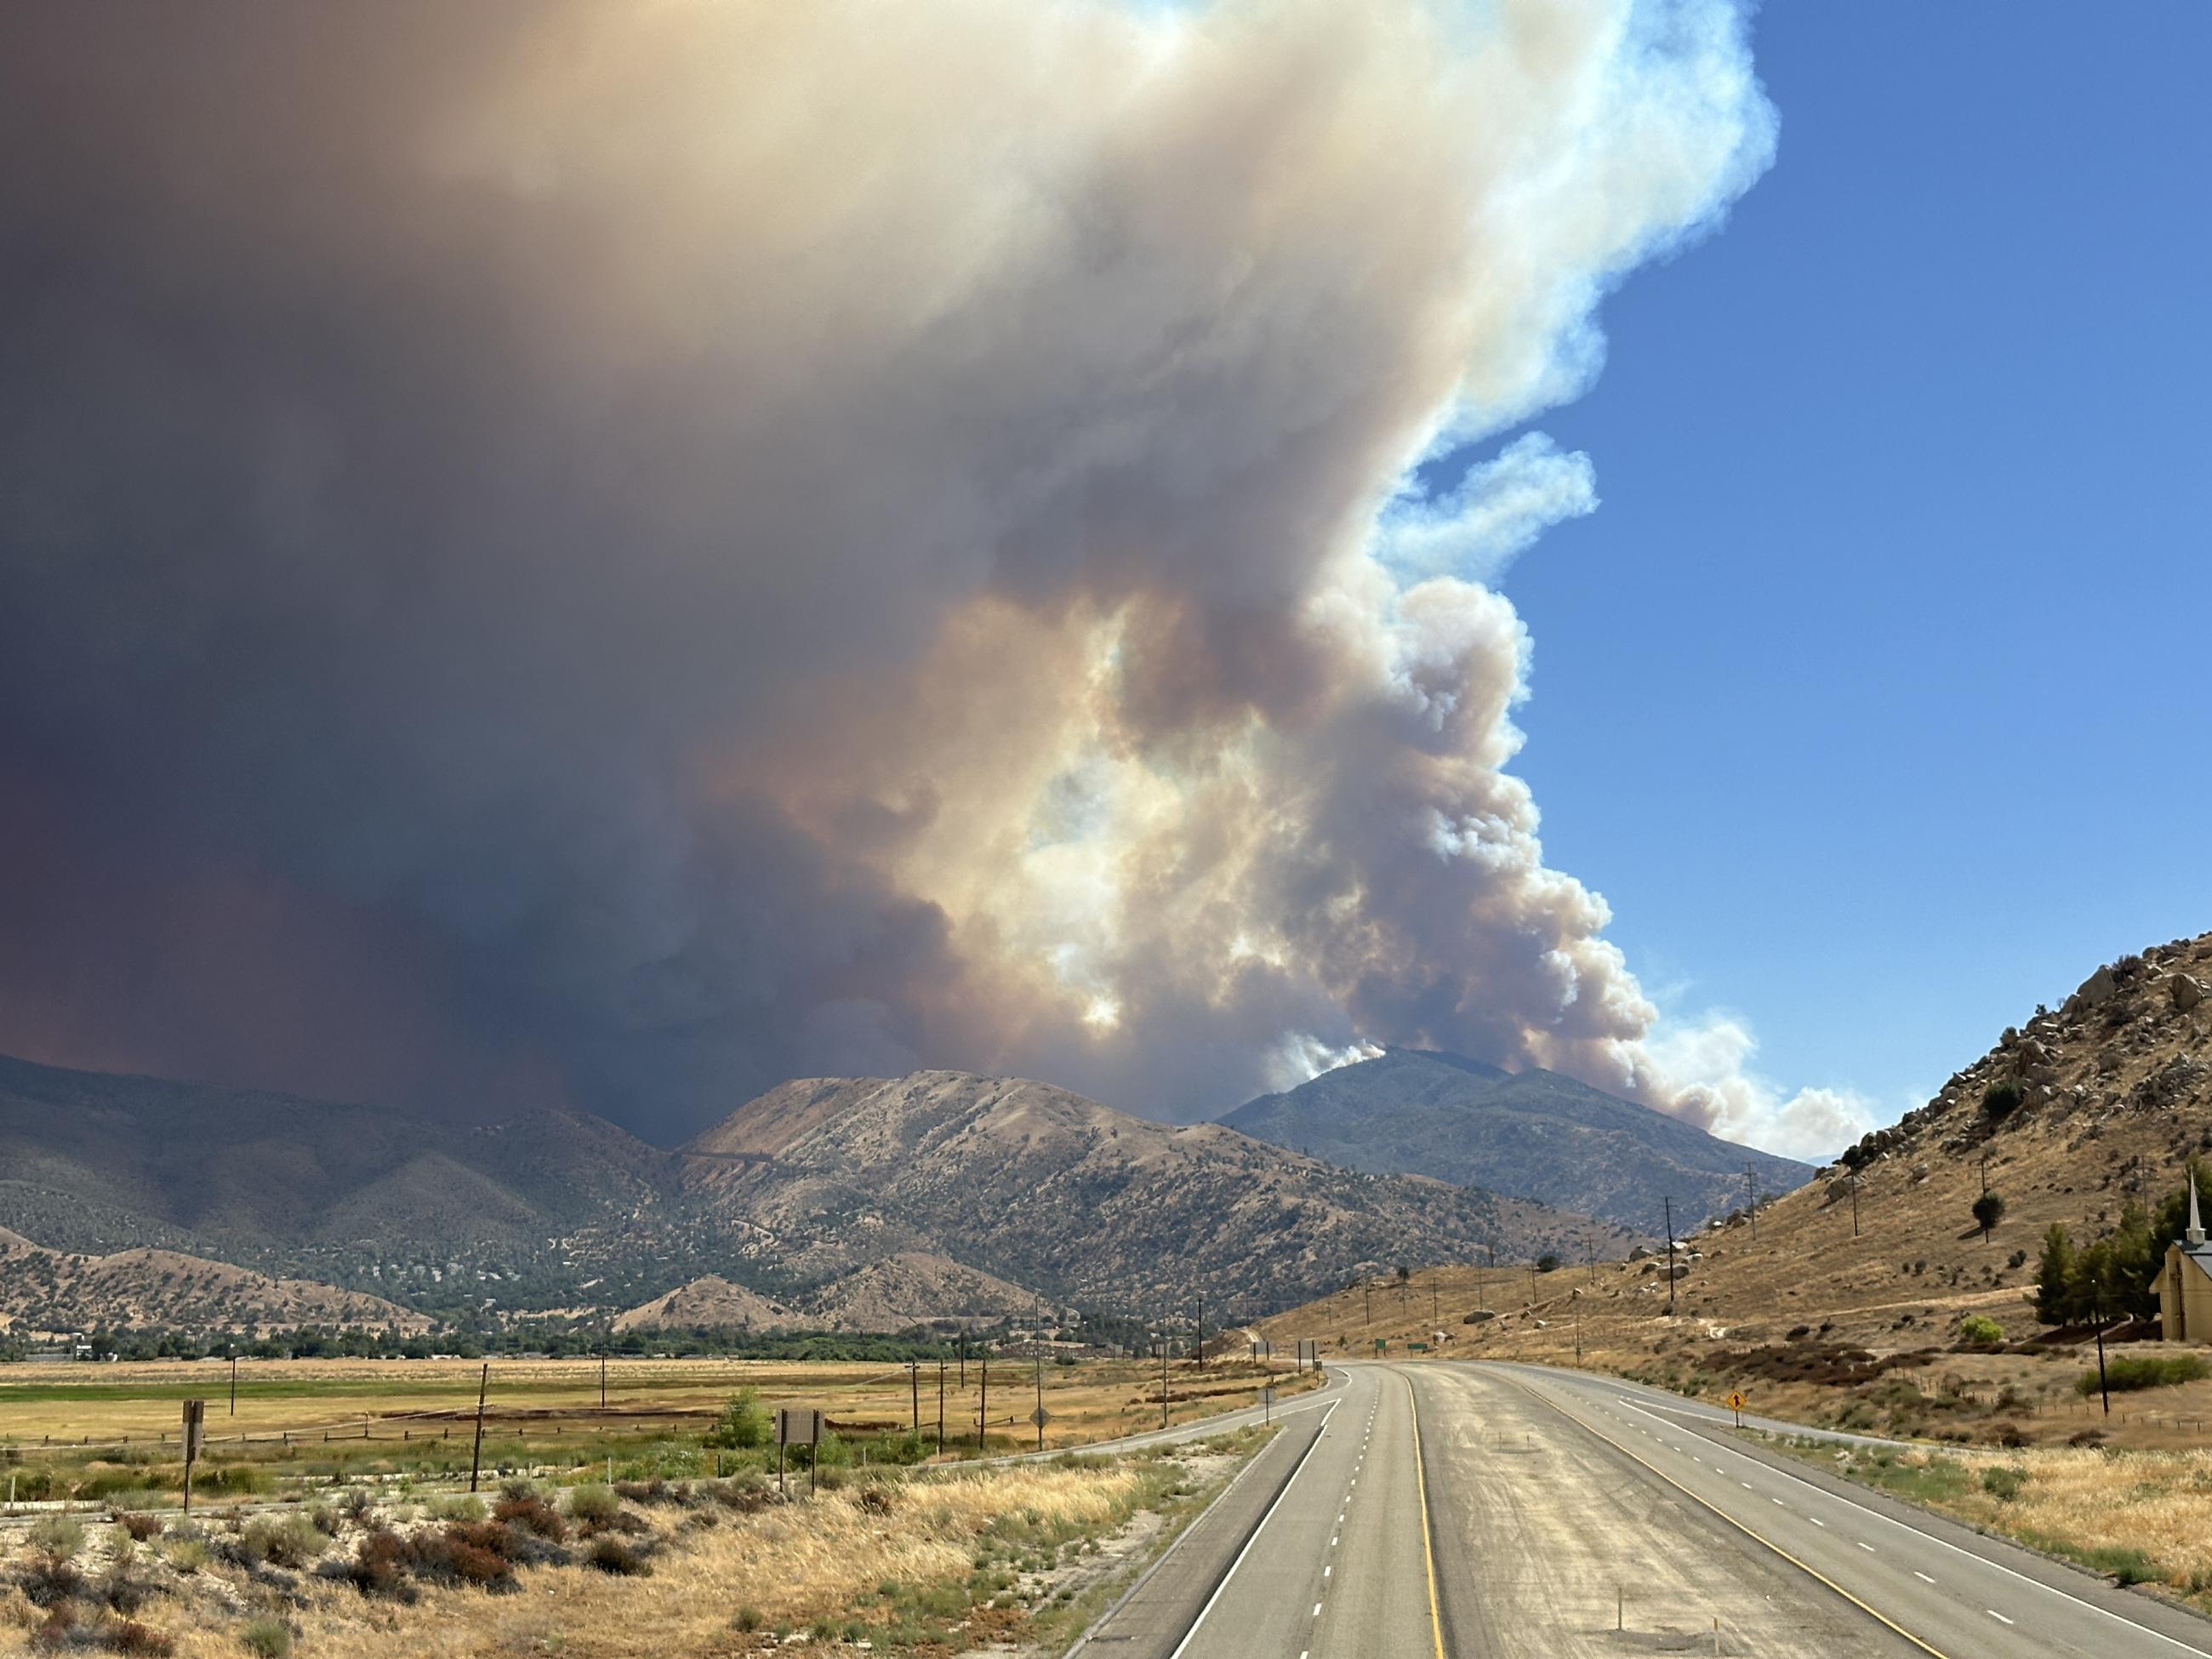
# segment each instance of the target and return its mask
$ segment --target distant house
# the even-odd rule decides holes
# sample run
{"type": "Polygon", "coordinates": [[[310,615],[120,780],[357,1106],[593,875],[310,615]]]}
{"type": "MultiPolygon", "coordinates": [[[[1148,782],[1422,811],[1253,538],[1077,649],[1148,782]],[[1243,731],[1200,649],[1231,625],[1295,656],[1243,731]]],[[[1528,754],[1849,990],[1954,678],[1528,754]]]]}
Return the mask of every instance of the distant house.
{"type": "Polygon", "coordinates": [[[2182,1239],[2170,1245],[2154,1286],[2160,1305],[2162,1335],[2166,1340],[2212,1345],[2212,1245],[2208,1245],[2198,1208],[2198,1198],[2192,1176],[2190,1186],[2188,1224],[2182,1239]]]}

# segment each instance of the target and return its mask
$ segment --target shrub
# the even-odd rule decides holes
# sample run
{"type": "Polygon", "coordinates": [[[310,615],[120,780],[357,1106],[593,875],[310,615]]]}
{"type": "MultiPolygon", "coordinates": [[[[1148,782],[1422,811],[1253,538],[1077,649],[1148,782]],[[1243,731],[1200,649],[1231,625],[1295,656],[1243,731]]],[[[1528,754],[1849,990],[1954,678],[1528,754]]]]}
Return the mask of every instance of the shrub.
{"type": "Polygon", "coordinates": [[[210,1553],[204,1540],[195,1534],[173,1536],[166,1543],[161,1553],[171,1568],[181,1575],[191,1576],[204,1571],[210,1559],[210,1553]]]}
{"type": "Polygon", "coordinates": [[[494,1519],[510,1527],[520,1528],[546,1540],[557,1543],[566,1540],[568,1527],[559,1514],[546,1500],[534,1493],[524,1497],[504,1497],[493,1510],[494,1519]]]}
{"type": "Polygon", "coordinates": [[[286,1659],[292,1650],[292,1635],[289,1627],[282,1620],[264,1614],[252,1620],[238,1632],[240,1643],[256,1659],[286,1659]]]}
{"type": "Polygon", "coordinates": [[[1984,1114],[1993,1120],[2002,1120],[2018,1109],[2025,1099],[2025,1091],[2018,1080],[2005,1079],[1993,1082],[1984,1090],[1981,1104],[1984,1114]]]}
{"type": "Polygon", "coordinates": [[[164,1529],[164,1523],[158,1516],[139,1512],[131,1512],[117,1516],[118,1523],[133,1541],[143,1543],[159,1536],[164,1529]]]}
{"type": "MultiPolygon", "coordinates": [[[[2204,1358],[2193,1355],[2166,1357],[2124,1357],[2111,1359],[2106,1368],[2105,1385],[2113,1391],[2130,1391],[2197,1381],[2212,1374],[2212,1368],[2204,1358]]],[[[2100,1385],[2099,1372],[2092,1368],[2084,1371],[2075,1382],[2075,1391],[2084,1398],[2099,1393],[2100,1385]]]]}
{"type": "Polygon", "coordinates": [[[1981,1478],[1982,1489],[2002,1503],[2009,1502],[2018,1498],[2027,1484],[2030,1477],[2027,1468],[2015,1466],[1992,1466],[1984,1470],[1981,1478]]]}
{"type": "Polygon", "coordinates": [[[595,1483],[580,1486],[572,1489],[568,1498],[570,1518],[588,1526],[603,1524],[611,1520],[621,1512],[621,1499],[611,1487],[595,1483]]]}
{"type": "Polygon", "coordinates": [[[1972,1206],[1972,1213],[1976,1224],[1982,1228],[1986,1241],[1990,1232],[2002,1219],[2006,1209],[2006,1202],[2001,1194],[1995,1192],[1987,1192],[1978,1196],[1972,1206]]]}
{"type": "Polygon", "coordinates": [[[589,1565],[599,1571],[619,1576],[644,1576],[652,1571],[641,1553],[631,1546],[615,1537],[602,1537],[592,1543],[586,1558],[589,1565]]]}
{"type": "Polygon", "coordinates": [[[768,1443],[770,1425],[753,1389],[744,1389],[731,1397],[726,1405],[720,1419],[702,1443],[710,1448],[752,1449],[768,1443]]]}
{"type": "Polygon", "coordinates": [[[84,1589],[83,1576],[71,1559],[64,1556],[50,1555],[36,1560],[21,1572],[19,1583],[24,1596],[38,1607],[59,1608],[71,1603],[84,1589]]]}
{"type": "Polygon", "coordinates": [[[428,1512],[433,1518],[447,1522],[477,1522],[485,1519],[486,1510],[482,1499],[474,1493],[451,1496],[434,1500],[428,1507],[428,1512]]]}
{"type": "Polygon", "coordinates": [[[38,1519],[28,1528],[27,1539],[33,1548],[58,1561],[73,1558],[83,1549],[86,1540],[85,1528],[78,1520],[65,1515],[49,1515],[38,1519]]]}
{"type": "Polygon", "coordinates": [[[1958,1328],[1960,1341],[1977,1346],[1990,1346],[2002,1343],[2005,1338],[2002,1328],[1996,1320],[1983,1315],[1971,1315],[1961,1320],[1958,1328]]]}
{"type": "Polygon", "coordinates": [[[240,1540],[240,1552],[249,1562],[265,1561],[280,1568],[302,1570],[318,1559],[328,1548],[330,1539],[306,1515],[294,1515],[277,1519],[259,1519],[249,1523],[240,1540]]]}

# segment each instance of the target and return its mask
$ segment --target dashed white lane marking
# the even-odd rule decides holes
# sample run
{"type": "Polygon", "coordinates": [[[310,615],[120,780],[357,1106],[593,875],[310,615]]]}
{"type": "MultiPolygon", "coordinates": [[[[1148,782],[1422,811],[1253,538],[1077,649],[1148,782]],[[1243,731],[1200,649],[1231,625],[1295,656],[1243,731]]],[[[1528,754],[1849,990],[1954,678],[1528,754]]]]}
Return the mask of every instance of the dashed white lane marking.
{"type": "Polygon", "coordinates": [[[1311,1617],[1317,1619],[1322,1610],[1322,1603],[1318,1601],[1314,1606],[1311,1617]]]}
{"type": "Polygon", "coordinates": [[[1328,1565],[1325,1565],[1324,1570],[1324,1579],[1329,1578],[1333,1572],[1333,1566],[1328,1565]]]}
{"type": "Polygon", "coordinates": [[[1339,1542],[1339,1537],[1333,1534],[1330,1543],[1330,1547],[1334,1548],[1337,1547],[1339,1542]]]}
{"type": "Polygon", "coordinates": [[[1814,1525],[1825,1528],[1826,1523],[1817,1517],[1808,1516],[1814,1525]]]}
{"type": "Polygon", "coordinates": [[[1753,1489],[1751,1483],[1747,1482],[1739,1482],[1743,1489],[1748,1491],[1753,1489]]]}
{"type": "Polygon", "coordinates": [[[1784,1500],[1778,1498],[1772,1498],[1770,1501],[1776,1505],[1786,1507],[1784,1504],[1784,1500]]]}
{"type": "Polygon", "coordinates": [[[1932,1577],[1917,1570],[1914,1570],[1914,1576],[1927,1583],[1933,1584],[1937,1583],[1932,1577]]]}
{"type": "Polygon", "coordinates": [[[1985,1609],[1986,1613],[1994,1619],[2008,1626],[2014,1625],[2014,1621],[1993,1609],[1985,1609]]]}
{"type": "Polygon", "coordinates": [[[1861,1540],[1856,1540],[1858,1547],[1869,1553],[1877,1553],[1872,1546],[1861,1540]]]}

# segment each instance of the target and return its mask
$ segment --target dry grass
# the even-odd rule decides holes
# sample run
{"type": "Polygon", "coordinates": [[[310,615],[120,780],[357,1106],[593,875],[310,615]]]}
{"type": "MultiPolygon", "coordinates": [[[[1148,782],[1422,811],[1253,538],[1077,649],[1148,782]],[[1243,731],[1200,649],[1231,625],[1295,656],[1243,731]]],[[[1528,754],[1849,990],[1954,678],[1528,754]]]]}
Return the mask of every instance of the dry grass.
{"type": "MultiPolygon", "coordinates": [[[[646,1561],[647,1575],[617,1577],[584,1564],[523,1569],[519,1595],[432,1588],[412,1605],[366,1597],[349,1584],[307,1573],[249,1575],[216,1565],[180,1575],[151,1551],[137,1552],[129,1570],[155,1584],[146,1617],[172,1636],[183,1659],[231,1659],[247,1620],[276,1616],[295,1629],[295,1651],[334,1659],[407,1659],[554,1653],[588,1659],[653,1650],[707,1656],[761,1651],[791,1629],[870,1639],[877,1650],[941,1656],[996,1638],[1066,1628],[1087,1586],[1103,1595],[1107,1579],[1095,1564],[1131,1559],[1108,1541],[1119,1534],[1158,1535],[1163,1515],[1187,1512],[1216,1488],[1258,1437],[1246,1435],[1233,1450],[1200,1448],[1169,1457],[918,1471],[902,1480],[854,1481],[803,1502],[732,1506],[695,1495],[626,1507],[617,1534],[646,1561]]],[[[18,1533],[13,1559],[0,1547],[1,1651],[29,1651],[30,1632],[45,1616],[12,1587],[33,1567],[34,1552],[18,1533]]],[[[110,1569],[122,1535],[106,1528],[79,1563],[88,1580],[110,1569]]],[[[349,1558],[362,1528],[348,1526],[332,1547],[332,1559],[349,1558]]]]}
{"type": "Polygon", "coordinates": [[[2130,1582],[2154,1583],[2212,1607],[2212,1451],[2163,1452],[2058,1448],[1936,1450],[1919,1447],[1893,1455],[1801,1443],[1792,1449],[1810,1461],[2130,1582]]]}
{"type": "MultiPolygon", "coordinates": [[[[411,1431],[418,1440],[473,1419],[479,1371],[477,1362],[397,1360],[242,1361],[237,1415],[228,1413],[228,1367],[218,1362],[10,1367],[0,1374],[0,1443],[174,1440],[182,1397],[208,1398],[210,1443],[235,1437],[358,1435],[365,1426],[379,1442],[411,1431]]],[[[583,1432],[704,1427],[738,1389],[754,1389],[764,1405],[818,1404],[835,1419],[902,1431],[912,1422],[913,1398],[906,1367],[878,1364],[695,1360],[614,1360],[607,1365],[607,1409],[600,1411],[597,1360],[493,1360],[488,1421],[497,1430],[583,1432]]],[[[1042,1368],[1048,1447],[1073,1447],[1158,1425],[1158,1370],[1146,1362],[1104,1360],[1042,1368]]],[[[1255,1367],[1216,1362],[1201,1370],[1177,1361],[1170,1379],[1174,1419],[1179,1423],[1253,1402],[1261,1377],[1255,1367]]],[[[1029,1439],[1028,1415],[1036,1401],[1036,1372],[1028,1361],[998,1359],[989,1366],[992,1436],[1029,1439]]],[[[979,1358],[946,1369],[947,1434],[973,1439],[986,1372],[979,1358]]],[[[926,1432],[933,1437],[938,1407],[934,1363],[922,1368],[921,1410],[926,1432]]]]}

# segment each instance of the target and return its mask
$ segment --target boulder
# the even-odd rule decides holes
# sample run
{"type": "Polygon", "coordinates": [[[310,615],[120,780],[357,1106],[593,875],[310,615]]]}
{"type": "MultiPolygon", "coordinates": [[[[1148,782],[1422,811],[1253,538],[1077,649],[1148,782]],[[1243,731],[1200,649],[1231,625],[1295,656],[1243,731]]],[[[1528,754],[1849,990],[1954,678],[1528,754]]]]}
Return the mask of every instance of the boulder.
{"type": "Polygon", "coordinates": [[[2100,967],[2079,988],[2077,993],[2085,1005],[2092,1006],[2100,1006],[2110,1000],[2118,990],[2117,981],[2110,967],[2100,967]]]}
{"type": "Polygon", "coordinates": [[[2187,1012],[2197,1007],[2204,999],[2204,989],[2198,981],[2187,974],[2177,974],[2169,981],[2172,1004],[2176,1012],[2187,1012]]]}

